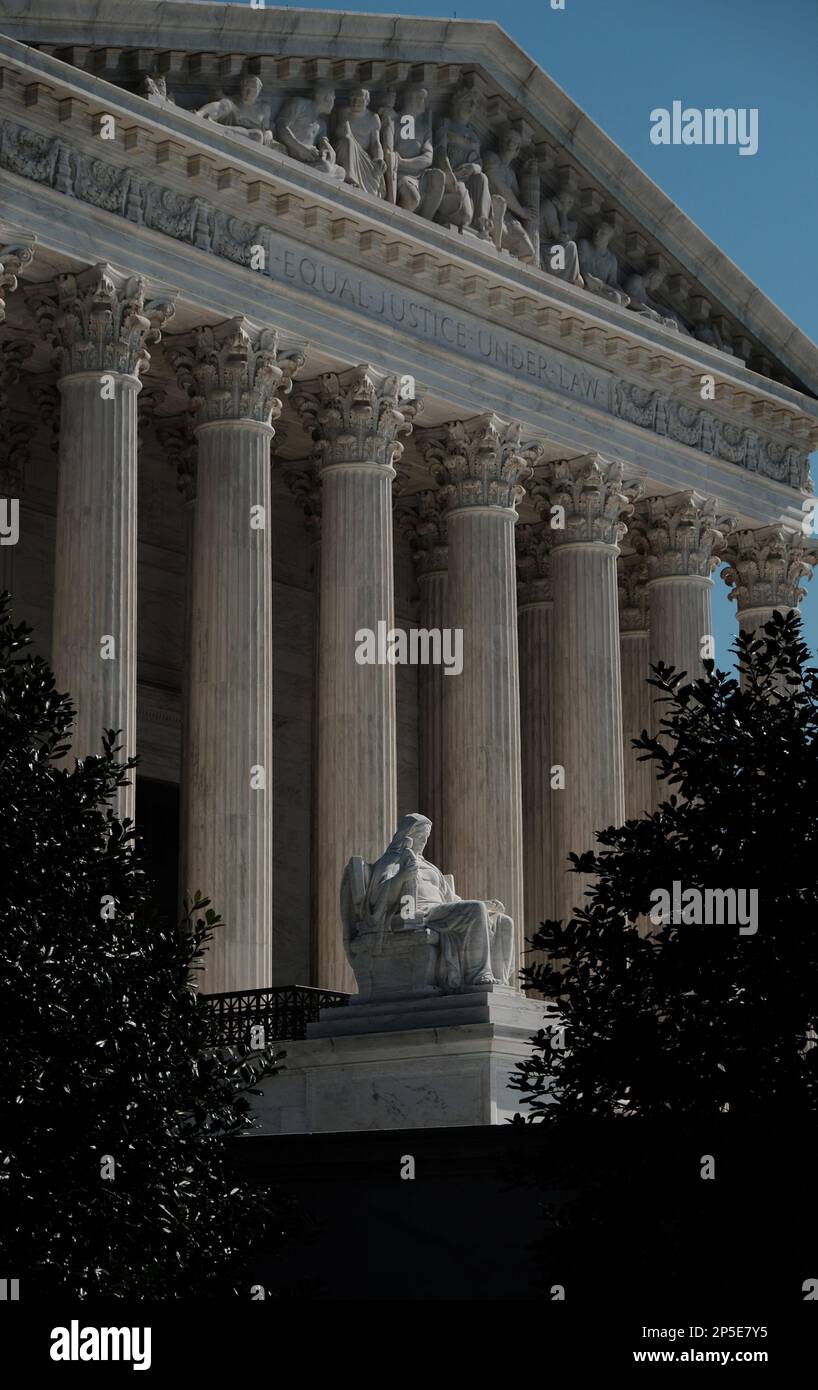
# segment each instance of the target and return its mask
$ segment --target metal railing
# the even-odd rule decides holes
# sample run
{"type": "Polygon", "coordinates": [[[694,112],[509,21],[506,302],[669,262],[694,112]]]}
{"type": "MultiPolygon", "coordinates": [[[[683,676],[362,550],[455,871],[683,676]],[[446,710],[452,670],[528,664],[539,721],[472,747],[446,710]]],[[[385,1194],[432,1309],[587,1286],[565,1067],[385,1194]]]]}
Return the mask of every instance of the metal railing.
{"type": "Polygon", "coordinates": [[[265,1045],[280,1040],[295,1040],[305,1038],[307,1023],[318,1020],[321,1008],[346,1006],[350,994],[303,986],[291,985],[261,989],[201,995],[200,1006],[208,1016],[209,1040],[211,1046],[223,1046],[239,1044],[253,1045],[252,1028],[262,1025],[265,1045]]]}

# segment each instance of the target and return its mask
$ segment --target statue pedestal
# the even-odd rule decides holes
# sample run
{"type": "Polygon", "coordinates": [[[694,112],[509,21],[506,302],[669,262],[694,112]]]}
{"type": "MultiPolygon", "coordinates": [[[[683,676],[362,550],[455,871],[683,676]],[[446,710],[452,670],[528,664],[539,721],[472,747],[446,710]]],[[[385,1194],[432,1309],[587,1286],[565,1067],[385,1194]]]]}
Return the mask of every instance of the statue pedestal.
{"type": "Polygon", "coordinates": [[[438,995],[387,1002],[378,1001],[322,1010],[319,1022],[309,1025],[307,1040],[283,1043],[287,1055],[281,1072],[263,1082],[263,1096],[252,1100],[259,1126],[254,1133],[272,1134],[421,1128],[502,1124],[520,1109],[521,1093],[508,1088],[515,1064],[530,1055],[532,1039],[553,1009],[541,1001],[526,999],[512,988],[496,986],[458,995],[438,995]]]}

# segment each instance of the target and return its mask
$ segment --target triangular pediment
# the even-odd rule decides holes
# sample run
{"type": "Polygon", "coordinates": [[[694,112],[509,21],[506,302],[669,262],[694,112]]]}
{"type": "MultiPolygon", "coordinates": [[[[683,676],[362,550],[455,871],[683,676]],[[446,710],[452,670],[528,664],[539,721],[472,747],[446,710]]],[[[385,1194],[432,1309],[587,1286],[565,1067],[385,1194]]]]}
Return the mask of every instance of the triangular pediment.
{"type": "Polygon", "coordinates": [[[577,268],[589,299],[605,299],[674,332],[724,352],[754,372],[811,395],[818,395],[818,350],[499,27],[491,23],[210,4],[194,0],[111,0],[80,18],[74,5],[56,0],[17,4],[7,0],[0,31],[123,90],[149,99],[156,112],[193,113],[223,101],[228,125],[244,74],[260,79],[259,126],[270,141],[255,146],[260,156],[289,159],[299,144],[326,141],[337,164],[346,163],[368,197],[393,202],[399,216],[427,217],[436,192],[428,175],[401,183],[390,144],[399,148],[410,88],[428,93],[415,133],[429,133],[435,164],[450,180],[432,219],[493,244],[500,254],[577,285],[577,268]],[[386,168],[381,174],[366,141],[366,120],[353,124],[361,139],[344,146],[344,119],[354,107],[353,88],[369,92],[369,114],[380,117],[386,168]],[[315,110],[316,92],[328,86],[335,93],[332,111],[315,110]],[[288,111],[299,119],[290,150],[281,145],[288,111]],[[478,218],[488,179],[492,190],[491,224],[478,218]],[[478,159],[468,160],[468,139],[457,136],[467,124],[475,133],[478,159]],[[455,102],[467,91],[467,119],[457,120],[455,102]],[[612,229],[606,244],[591,251],[603,223],[612,229]],[[514,200],[535,214],[526,220],[513,212],[514,200]],[[502,144],[509,131],[514,132],[512,159],[502,144]],[[485,179],[463,173],[474,162],[485,179]],[[318,120],[311,134],[308,104],[318,120]]]}

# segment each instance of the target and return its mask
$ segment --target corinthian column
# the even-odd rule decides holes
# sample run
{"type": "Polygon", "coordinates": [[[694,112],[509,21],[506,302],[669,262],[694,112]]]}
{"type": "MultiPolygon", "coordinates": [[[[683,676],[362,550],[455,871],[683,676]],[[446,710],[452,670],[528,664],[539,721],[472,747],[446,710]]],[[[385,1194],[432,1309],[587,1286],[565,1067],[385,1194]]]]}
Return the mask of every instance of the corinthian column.
{"type": "Polygon", "coordinates": [[[541,451],[538,446],[521,448],[520,427],[490,415],[448,425],[442,436],[429,438],[424,450],[442,487],[442,499],[448,510],[449,586],[449,625],[462,631],[463,669],[459,676],[446,677],[446,776],[444,795],[448,864],[461,898],[499,899],[515,923],[518,966],[522,956],[524,920],[518,647],[514,531],[522,482],[531,472],[530,464],[541,451]]]}
{"type": "Polygon", "coordinates": [[[318,720],[316,984],[324,988],[355,990],[354,978],[344,952],[339,912],[339,889],[343,869],[352,854],[376,860],[394,832],[396,815],[395,667],[387,662],[359,660],[361,641],[394,628],[394,593],[391,488],[395,461],[404,448],[398,436],[410,433],[415,406],[400,402],[398,380],[364,364],[339,375],[330,373],[299,389],[295,403],[320,452],[322,485],[319,620],[318,720]]]}
{"type": "Polygon", "coordinates": [[[814,544],[799,531],[780,525],[734,531],[729,537],[723,554],[729,565],[723,576],[729,587],[731,600],[736,603],[738,623],[741,631],[751,634],[771,620],[774,612],[797,611],[806,591],[802,586],[803,580],[810,580],[817,556],[814,544]]]}
{"type": "MultiPolygon", "coordinates": [[[[457,676],[447,676],[442,664],[429,662],[418,668],[419,798],[418,809],[431,820],[433,826],[425,856],[435,861],[448,864],[450,856],[446,835],[443,795],[447,763],[446,730],[444,713],[446,688],[457,676]]],[[[419,494],[417,511],[399,513],[399,520],[409,538],[416,566],[420,603],[420,625],[426,631],[441,630],[448,625],[448,549],[446,541],[446,512],[439,492],[428,490],[419,494]]]]}
{"type": "Polygon", "coordinates": [[[554,887],[550,775],[552,760],[552,711],[551,676],[553,661],[553,594],[550,570],[552,532],[543,522],[517,527],[516,535],[521,731],[524,900],[526,912],[525,937],[530,939],[542,922],[554,918],[554,887]]]}
{"type": "MultiPolygon", "coordinates": [[[[65,274],[30,291],[29,298],[44,334],[57,349],[61,411],[52,650],[52,662],[59,686],[69,692],[77,708],[71,752],[76,758],[100,752],[103,729],[120,730],[121,759],[136,752],[137,397],[141,374],[151,362],[145,345],[160,338],[161,328],[174,312],[174,294],[101,264],[78,274],[65,274]]],[[[119,815],[133,815],[134,785],[121,789],[116,808],[119,815]]]]}
{"type": "Polygon", "coordinates": [[[183,787],[184,881],[188,893],[203,892],[223,918],[206,955],[200,987],[208,993],[268,987],[272,970],[272,606],[270,483],[270,442],[282,400],[303,357],[298,351],[280,352],[276,331],[237,318],[174,340],[169,356],[196,409],[195,433],[198,447],[191,541],[188,668],[183,787]]]}
{"type": "Polygon", "coordinates": [[[538,495],[549,500],[553,545],[551,562],[554,602],[553,664],[552,668],[553,764],[564,770],[564,782],[556,781],[551,796],[554,842],[555,918],[569,920],[575,905],[582,905],[588,880],[569,871],[568,855],[596,848],[595,833],[624,819],[621,683],[616,562],[636,486],[624,484],[622,465],[593,454],[547,465],[538,495]]]}
{"type": "MultiPolygon", "coordinates": [[[[647,497],[637,504],[633,526],[634,544],[645,554],[648,570],[648,598],[649,620],[648,664],[650,668],[662,663],[686,674],[686,684],[704,675],[703,661],[712,651],[711,572],[719,566],[718,554],[724,539],[714,500],[691,490],[666,496],[647,497]]],[[[659,692],[650,686],[653,712],[651,730],[656,731],[663,716],[661,703],[655,704],[659,692]]],[[[667,785],[654,779],[654,806],[667,796],[667,785]]]]}
{"type": "Polygon", "coordinates": [[[654,800],[654,780],[651,762],[639,760],[639,754],[632,746],[632,740],[652,728],[654,688],[648,685],[649,655],[647,584],[648,570],[645,558],[637,553],[619,557],[619,591],[620,651],[622,686],[625,819],[638,819],[652,809],[654,800]]]}

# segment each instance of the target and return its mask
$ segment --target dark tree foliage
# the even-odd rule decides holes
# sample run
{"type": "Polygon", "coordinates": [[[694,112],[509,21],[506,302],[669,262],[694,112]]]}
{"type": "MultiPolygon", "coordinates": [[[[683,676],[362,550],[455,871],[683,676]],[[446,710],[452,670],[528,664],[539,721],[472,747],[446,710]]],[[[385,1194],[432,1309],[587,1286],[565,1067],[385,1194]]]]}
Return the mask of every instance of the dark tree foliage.
{"type": "Polygon", "coordinates": [[[598,850],[571,857],[575,871],[593,875],[585,904],[568,923],[545,922],[533,941],[545,962],[525,969],[526,982],[555,1003],[566,1033],[547,1023],[514,1081],[528,1110],[515,1117],[523,1146],[512,1178],[534,1190],[542,1228],[536,1240],[544,1299],[559,1285],[572,1301],[649,1306],[721,1307],[792,1308],[804,1297],[803,1282],[813,1276],[816,1229],[811,1171],[818,1092],[818,1047],[811,1046],[818,1019],[818,685],[796,616],[776,615],[755,640],[740,635],[735,648],[743,683],[705,663],[706,675],[691,684],[671,668],[655,667],[661,724],[657,738],[644,733],[634,744],[658,766],[668,794],[657,812],[598,833],[598,850]],[[653,926],[648,919],[654,889],[671,891],[674,881],[689,889],[758,889],[758,930],[753,936],[727,924],[653,926]],[[702,1180],[703,1157],[714,1159],[714,1180],[702,1180]]]}
{"type": "Polygon", "coordinates": [[[118,762],[113,730],[101,740],[101,756],[88,756],[71,770],[53,763],[69,746],[73,708],[44,661],[26,652],[29,628],[12,624],[5,600],[0,603],[0,989],[0,1265],[4,1273],[25,1279],[26,1293],[59,1290],[92,1296],[178,1298],[237,1288],[252,1247],[273,1248],[293,1217],[281,1200],[231,1177],[228,1146],[250,1124],[245,1089],[276,1065],[272,1054],[208,1048],[207,1027],[188,980],[220,918],[198,897],[181,924],[157,917],[132,826],[116,818],[109,802],[136,764],[118,762]]]}
{"type": "Polygon", "coordinates": [[[558,1120],[627,1115],[647,1118],[733,1116],[742,1122],[784,1114],[790,1119],[818,1110],[818,1048],[810,1046],[818,1016],[818,673],[810,664],[797,616],[777,614],[755,639],[742,633],[735,646],[743,683],[705,663],[706,676],[688,685],[671,667],[654,668],[663,716],[658,737],[643,736],[633,745],[657,763],[669,794],[656,813],[598,833],[598,850],[571,857],[575,871],[595,875],[585,904],[568,924],[545,922],[532,943],[547,959],[523,972],[529,985],[556,1002],[565,1025],[564,1049],[551,1029],[542,1031],[533,1059],[520,1066],[517,1081],[533,1119],[558,1120]],[[688,888],[758,890],[758,930],[753,936],[728,925],[645,925],[653,890],[671,890],[675,881],[688,888]]]}

